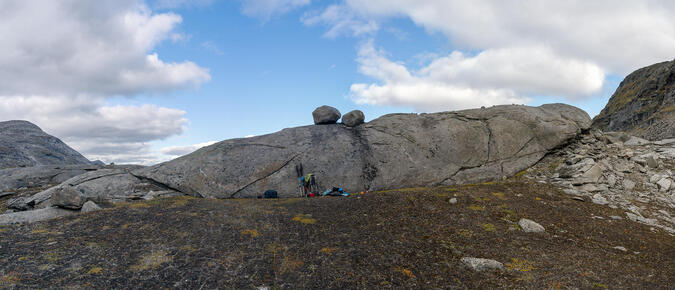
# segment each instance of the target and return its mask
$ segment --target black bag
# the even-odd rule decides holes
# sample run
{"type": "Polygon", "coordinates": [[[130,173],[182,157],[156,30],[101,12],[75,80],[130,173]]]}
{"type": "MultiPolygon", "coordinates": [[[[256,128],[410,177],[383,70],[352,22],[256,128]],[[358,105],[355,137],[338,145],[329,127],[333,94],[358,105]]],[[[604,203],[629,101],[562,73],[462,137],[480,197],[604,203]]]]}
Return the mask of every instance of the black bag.
{"type": "Polygon", "coordinates": [[[278,198],[278,194],[277,191],[273,190],[266,190],[264,194],[264,198],[278,198]]]}

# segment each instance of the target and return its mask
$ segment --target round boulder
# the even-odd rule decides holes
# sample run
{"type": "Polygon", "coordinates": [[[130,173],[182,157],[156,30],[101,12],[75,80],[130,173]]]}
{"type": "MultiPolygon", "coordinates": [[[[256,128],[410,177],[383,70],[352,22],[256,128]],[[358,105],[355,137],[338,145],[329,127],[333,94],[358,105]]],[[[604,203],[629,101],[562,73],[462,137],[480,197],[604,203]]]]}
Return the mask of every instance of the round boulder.
{"type": "Polygon", "coordinates": [[[364,123],[365,117],[363,112],[359,110],[354,110],[349,112],[342,117],[342,123],[347,126],[350,127],[354,127],[364,123]]]}
{"type": "Polygon", "coordinates": [[[74,188],[71,186],[61,188],[57,189],[52,195],[51,199],[53,205],[63,208],[70,209],[80,209],[85,202],[85,198],[74,188]]]}
{"type": "Polygon", "coordinates": [[[341,114],[336,108],[328,106],[320,106],[313,111],[312,116],[313,114],[314,123],[318,125],[319,124],[335,124],[341,116],[341,114]]]}

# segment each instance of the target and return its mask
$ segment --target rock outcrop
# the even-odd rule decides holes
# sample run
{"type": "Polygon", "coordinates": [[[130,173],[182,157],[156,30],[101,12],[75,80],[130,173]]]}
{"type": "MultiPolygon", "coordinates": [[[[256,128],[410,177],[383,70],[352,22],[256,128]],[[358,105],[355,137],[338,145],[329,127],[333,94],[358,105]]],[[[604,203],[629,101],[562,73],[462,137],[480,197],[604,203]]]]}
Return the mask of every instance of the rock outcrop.
{"type": "Polygon", "coordinates": [[[551,104],[538,107],[518,106],[498,106],[490,108],[428,114],[392,114],[381,117],[361,126],[352,128],[339,124],[291,128],[272,134],[250,138],[226,140],[201,149],[193,153],[159,165],[133,171],[135,175],[187,194],[205,197],[225,198],[236,197],[254,197],[268,189],[275,189],[284,197],[297,195],[297,176],[293,165],[302,164],[306,173],[315,173],[320,188],[341,187],[348,192],[422,186],[447,185],[495,180],[512,175],[533,165],[552,149],[562,145],[590,126],[590,117],[580,109],[565,104],[551,104]]]}
{"type": "Polygon", "coordinates": [[[675,189],[673,185],[675,168],[675,139],[668,139],[652,142],[622,133],[606,133],[595,131],[582,135],[579,139],[564,148],[551,154],[529,170],[526,176],[542,182],[560,185],[565,192],[576,198],[611,207],[625,209],[626,218],[663,229],[675,235],[675,189]]]}
{"type": "Polygon", "coordinates": [[[607,105],[593,121],[593,127],[605,131],[623,131],[650,140],[658,140],[670,138],[675,138],[675,60],[652,65],[638,70],[632,73],[625,78],[610,99],[607,105]]]}
{"type": "Polygon", "coordinates": [[[0,123],[0,169],[6,168],[38,166],[45,165],[67,165],[72,164],[89,165],[90,161],[57,138],[42,131],[38,126],[26,121],[6,121],[0,123]]]}

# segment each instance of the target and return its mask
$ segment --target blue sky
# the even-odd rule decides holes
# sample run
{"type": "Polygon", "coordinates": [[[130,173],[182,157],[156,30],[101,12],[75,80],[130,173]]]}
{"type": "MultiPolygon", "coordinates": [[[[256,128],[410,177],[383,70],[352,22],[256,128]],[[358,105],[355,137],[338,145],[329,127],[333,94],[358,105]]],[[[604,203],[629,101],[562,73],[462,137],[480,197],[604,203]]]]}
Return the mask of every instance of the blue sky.
{"type": "Polygon", "coordinates": [[[86,5],[74,0],[29,3],[10,0],[2,9],[6,20],[0,20],[0,36],[7,40],[0,47],[0,80],[0,112],[8,119],[28,119],[67,142],[90,158],[113,162],[151,164],[181,155],[214,141],[275,132],[283,128],[312,124],[311,110],[321,105],[331,105],[344,113],[356,109],[364,111],[367,121],[391,112],[429,112],[514,103],[536,105],[560,101],[580,107],[593,116],[600,111],[625,75],[638,67],[672,59],[675,46],[674,8],[668,1],[600,1],[589,5],[584,1],[542,1],[534,3],[504,1],[380,0],[365,1],[255,0],[224,1],[140,0],[102,1],[86,5]],[[25,34],[43,36],[26,39],[25,34]]]}

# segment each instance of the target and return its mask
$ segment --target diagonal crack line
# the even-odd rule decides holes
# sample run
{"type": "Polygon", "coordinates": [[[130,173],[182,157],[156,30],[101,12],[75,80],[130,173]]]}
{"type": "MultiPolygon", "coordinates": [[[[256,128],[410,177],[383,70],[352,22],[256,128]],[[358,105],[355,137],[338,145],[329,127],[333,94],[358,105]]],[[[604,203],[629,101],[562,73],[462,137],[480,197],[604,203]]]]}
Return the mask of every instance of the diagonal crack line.
{"type": "MultiPolygon", "coordinates": [[[[134,173],[129,172],[129,174],[141,180],[149,181],[151,183],[159,187],[160,187],[182,193],[183,194],[189,194],[181,190],[173,187],[149,177],[142,176],[133,174],[134,173]]],[[[204,196],[200,193],[190,188],[189,188],[191,192],[194,192],[198,197],[203,198],[204,196]]]]}
{"type": "Polygon", "coordinates": [[[287,161],[281,166],[277,169],[269,174],[268,174],[249,183],[239,189],[230,195],[230,198],[234,198],[236,194],[237,194],[251,185],[256,183],[261,180],[266,178],[276,173],[285,167],[296,158],[301,154],[298,153],[295,155],[287,161]]]}
{"type": "Polygon", "coordinates": [[[525,144],[521,146],[521,147],[516,153],[511,156],[511,158],[515,157],[527,147],[530,143],[536,139],[533,135],[525,144]]]}

